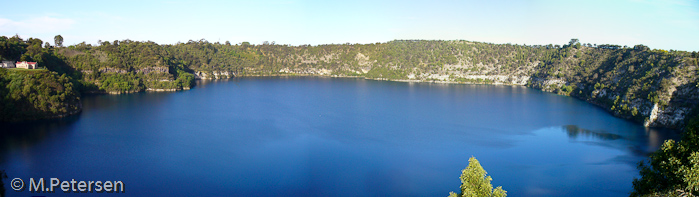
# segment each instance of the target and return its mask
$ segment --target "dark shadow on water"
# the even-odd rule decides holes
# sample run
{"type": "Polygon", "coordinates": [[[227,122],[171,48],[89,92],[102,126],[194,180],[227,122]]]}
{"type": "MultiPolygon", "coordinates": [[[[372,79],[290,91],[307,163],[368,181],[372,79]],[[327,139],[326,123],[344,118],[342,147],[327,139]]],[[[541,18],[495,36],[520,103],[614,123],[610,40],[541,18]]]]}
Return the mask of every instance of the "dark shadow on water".
{"type": "Polygon", "coordinates": [[[31,147],[40,142],[52,136],[52,135],[64,133],[70,131],[70,127],[79,119],[82,113],[58,119],[48,120],[40,120],[15,123],[8,123],[4,122],[0,123],[0,128],[4,128],[2,132],[0,132],[0,163],[6,163],[6,156],[12,149],[24,147],[31,147]]]}
{"type": "Polygon", "coordinates": [[[606,147],[624,151],[629,153],[629,155],[621,155],[609,161],[627,163],[633,166],[637,165],[638,161],[638,157],[648,157],[649,154],[655,151],[668,139],[673,139],[678,140],[681,134],[678,130],[659,128],[644,128],[644,132],[632,133],[620,135],[601,130],[592,130],[581,128],[576,125],[567,125],[562,127],[567,134],[570,140],[578,141],[587,144],[606,147]]]}
{"type": "Polygon", "coordinates": [[[567,133],[569,138],[574,139],[576,139],[582,136],[590,138],[593,138],[603,140],[615,140],[624,138],[620,135],[610,133],[602,131],[597,131],[589,130],[582,128],[581,128],[576,125],[567,125],[562,127],[564,128],[564,129],[567,133]]]}

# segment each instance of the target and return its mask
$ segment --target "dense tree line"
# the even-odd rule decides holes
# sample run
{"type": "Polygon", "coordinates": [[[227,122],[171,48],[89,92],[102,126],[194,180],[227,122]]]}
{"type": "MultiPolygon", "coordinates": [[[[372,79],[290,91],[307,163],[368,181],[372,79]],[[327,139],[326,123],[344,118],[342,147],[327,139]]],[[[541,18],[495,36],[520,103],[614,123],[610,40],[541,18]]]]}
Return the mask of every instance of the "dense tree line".
{"type": "Polygon", "coordinates": [[[581,44],[576,39],[565,45],[523,45],[497,44],[462,41],[397,40],[386,43],[364,44],[305,45],[295,46],[270,44],[252,45],[246,42],[234,45],[209,42],[205,40],[193,41],[171,45],[160,45],[150,42],[119,41],[103,42],[98,46],[87,45],[83,43],[69,47],[61,51],[73,67],[84,72],[93,71],[88,79],[97,79],[103,68],[118,69],[110,72],[134,72],[146,67],[169,67],[171,76],[140,76],[146,80],[176,78],[178,69],[187,73],[218,71],[230,72],[241,75],[319,74],[318,69],[325,69],[338,76],[362,76],[370,78],[407,79],[410,74],[418,76],[417,80],[427,80],[423,76],[431,74],[455,75],[450,80],[459,80],[459,75],[516,75],[550,79],[562,79],[567,82],[566,86],[538,87],[565,95],[580,95],[594,90],[595,85],[624,93],[625,101],[641,98],[660,96],[662,78],[675,74],[680,65],[697,65],[697,54],[679,51],[651,50],[640,44],[632,48],[622,48],[615,45],[601,45],[594,47],[590,44],[581,44]]]}
{"type": "Polygon", "coordinates": [[[95,85],[92,91],[103,91],[115,93],[123,93],[144,91],[149,88],[154,89],[190,89],[194,84],[194,76],[185,62],[176,58],[164,47],[153,42],[137,42],[128,40],[110,42],[104,41],[98,46],[82,43],[57,50],[58,55],[65,57],[67,63],[74,69],[81,79],[95,85]]]}
{"type": "Polygon", "coordinates": [[[45,70],[16,70],[0,69],[0,120],[11,121],[38,119],[50,117],[59,117],[79,112],[81,109],[80,98],[80,94],[74,86],[69,77],[64,74],[59,76],[56,72],[52,72],[45,70]]]}

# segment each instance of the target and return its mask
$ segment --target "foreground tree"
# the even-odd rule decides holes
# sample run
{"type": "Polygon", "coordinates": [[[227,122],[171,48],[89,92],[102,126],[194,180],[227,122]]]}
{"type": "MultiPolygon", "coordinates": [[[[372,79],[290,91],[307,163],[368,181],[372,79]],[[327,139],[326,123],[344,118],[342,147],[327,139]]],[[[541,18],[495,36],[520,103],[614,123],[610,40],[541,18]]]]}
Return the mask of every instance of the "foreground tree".
{"type": "Polygon", "coordinates": [[[699,195],[699,116],[692,119],[687,126],[683,135],[681,141],[667,140],[660,149],[650,155],[650,159],[649,163],[641,162],[639,166],[641,178],[633,180],[633,186],[634,190],[630,196],[695,196],[699,195]]]}
{"type": "Polygon", "coordinates": [[[492,179],[483,168],[475,157],[471,157],[469,160],[469,165],[463,170],[460,178],[462,183],[460,187],[461,192],[458,196],[455,192],[450,192],[449,197],[507,197],[506,191],[502,189],[502,186],[498,186],[494,191],[491,183],[492,179]]]}

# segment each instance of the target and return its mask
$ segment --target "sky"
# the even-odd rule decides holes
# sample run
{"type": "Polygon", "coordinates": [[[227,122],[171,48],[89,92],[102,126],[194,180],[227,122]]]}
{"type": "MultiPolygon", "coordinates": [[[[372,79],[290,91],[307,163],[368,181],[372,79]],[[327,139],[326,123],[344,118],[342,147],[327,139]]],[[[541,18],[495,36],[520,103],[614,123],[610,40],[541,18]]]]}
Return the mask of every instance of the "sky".
{"type": "Polygon", "coordinates": [[[0,0],[4,11],[0,12],[0,35],[8,37],[18,35],[23,38],[35,37],[53,44],[53,37],[58,34],[64,36],[64,46],[84,42],[95,45],[99,40],[108,41],[129,39],[136,41],[153,41],[160,44],[172,44],[203,39],[213,42],[249,43],[258,44],[267,41],[279,44],[304,45],[384,42],[399,39],[448,40],[464,40],[495,43],[525,44],[530,45],[565,44],[572,38],[578,38],[581,43],[629,45],[643,44],[655,49],[699,51],[699,0],[534,0],[528,1],[482,0],[443,1],[433,0],[420,1],[402,0],[303,1],[299,0],[194,1],[168,0],[108,1],[0,0]]]}

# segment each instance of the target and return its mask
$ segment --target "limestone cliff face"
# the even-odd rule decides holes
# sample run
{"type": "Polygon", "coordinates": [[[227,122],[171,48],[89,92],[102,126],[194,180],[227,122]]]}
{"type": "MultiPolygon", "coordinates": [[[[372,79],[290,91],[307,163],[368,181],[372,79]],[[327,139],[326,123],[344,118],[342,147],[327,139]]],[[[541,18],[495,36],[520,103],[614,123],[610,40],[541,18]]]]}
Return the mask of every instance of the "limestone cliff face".
{"type": "Polygon", "coordinates": [[[699,104],[699,88],[696,87],[695,83],[687,83],[683,84],[679,83],[670,87],[671,92],[668,92],[671,96],[667,98],[661,98],[661,103],[666,103],[665,105],[654,102],[648,113],[648,119],[644,121],[644,125],[652,127],[665,127],[680,128],[685,122],[688,117],[696,108],[697,104],[699,104]]]}
{"type": "Polygon", "coordinates": [[[158,66],[154,67],[149,67],[141,68],[137,70],[136,69],[136,73],[139,73],[148,74],[153,72],[158,73],[169,73],[169,68],[167,67],[161,66],[158,66]]]}
{"type": "Polygon", "coordinates": [[[99,72],[106,73],[116,73],[123,74],[127,73],[127,71],[123,69],[114,68],[106,67],[105,68],[101,68],[100,67],[99,72]]]}
{"type": "MultiPolygon", "coordinates": [[[[429,82],[452,83],[495,84],[516,85],[522,85],[548,92],[565,95],[572,96],[599,106],[607,110],[614,115],[620,117],[641,123],[647,127],[682,128],[691,113],[699,102],[699,96],[698,88],[689,84],[671,86],[676,90],[672,96],[660,98],[660,102],[665,103],[664,105],[652,102],[646,98],[635,98],[625,105],[617,101],[626,93],[622,91],[618,92],[608,89],[593,90],[588,94],[580,94],[584,91],[573,92],[578,89],[567,92],[561,88],[562,86],[581,88],[588,87],[590,90],[594,85],[581,83],[573,84],[563,79],[548,79],[526,76],[498,75],[458,75],[459,78],[470,79],[467,81],[459,81],[452,76],[444,75],[426,75],[416,76],[412,74],[408,76],[408,80],[394,80],[398,81],[429,82]],[[616,99],[617,103],[613,103],[616,99]]],[[[333,76],[326,72],[315,73],[311,72],[296,72],[289,70],[285,70],[285,73],[290,73],[302,75],[308,75],[333,76]]],[[[384,78],[368,78],[374,79],[389,80],[384,78]]]]}
{"type": "MultiPolygon", "coordinates": [[[[545,91],[577,98],[599,106],[616,116],[634,121],[649,127],[682,128],[690,114],[692,115],[699,101],[697,67],[691,63],[696,58],[669,55],[663,51],[655,51],[626,49],[617,51],[587,47],[575,48],[570,47],[563,50],[566,54],[577,54],[573,56],[563,57],[552,63],[533,60],[516,65],[500,65],[498,60],[487,62],[478,61],[460,56],[467,51],[455,53],[454,62],[440,65],[402,65],[401,60],[377,62],[379,58],[358,52],[354,54],[331,53],[320,56],[314,56],[306,54],[286,57],[277,60],[297,63],[280,67],[272,72],[266,72],[261,69],[269,66],[243,68],[241,76],[252,75],[288,75],[350,77],[363,77],[369,79],[420,82],[491,84],[521,85],[545,91]],[[582,59],[586,53],[590,53],[591,59],[582,59]],[[339,58],[343,56],[355,57],[349,60],[339,58]]],[[[196,72],[197,78],[220,78],[220,73],[196,72]]]]}
{"type": "Polygon", "coordinates": [[[607,110],[614,115],[620,117],[641,123],[647,127],[682,128],[699,103],[699,88],[696,87],[696,79],[690,80],[682,79],[678,79],[678,76],[672,75],[664,79],[675,82],[668,83],[657,99],[638,97],[632,99],[628,99],[630,93],[627,87],[612,89],[604,87],[593,87],[596,85],[589,83],[577,83],[573,84],[561,79],[550,79],[532,78],[527,86],[540,90],[559,94],[572,96],[599,106],[607,110]],[[575,86],[575,89],[569,92],[561,89],[562,86],[575,86]]]}
{"type": "Polygon", "coordinates": [[[198,79],[226,79],[230,78],[235,77],[235,73],[228,71],[195,71],[194,74],[195,78],[198,79]]]}
{"type": "MultiPolygon", "coordinates": [[[[169,69],[168,67],[160,66],[155,66],[153,67],[147,67],[136,69],[135,68],[135,72],[139,74],[160,73],[169,73],[169,69]]],[[[98,70],[99,72],[104,73],[113,73],[124,74],[130,71],[123,69],[107,67],[103,67],[98,70]]],[[[88,70],[81,70],[81,72],[88,74],[92,74],[92,71],[88,70]]]]}
{"type": "MultiPolygon", "coordinates": [[[[509,73],[505,74],[445,72],[429,73],[418,73],[412,72],[405,77],[408,79],[394,79],[365,77],[369,79],[422,82],[457,83],[490,84],[520,85],[558,94],[572,96],[599,106],[607,110],[615,116],[635,121],[648,127],[682,128],[689,115],[699,102],[699,90],[696,86],[696,79],[678,79],[678,76],[667,76],[668,80],[676,81],[668,87],[668,91],[659,96],[659,101],[653,102],[647,98],[635,98],[626,102],[621,102],[628,94],[628,88],[617,88],[613,90],[605,87],[601,88],[590,82],[570,82],[563,78],[552,77],[544,78],[509,73]]],[[[279,72],[285,74],[300,75],[348,77],[344,74],[334,74],[338,71],[322,68],[283,68],[279,72]]],[[[362,75],[373,69],[371,65],[362,69],[349,71],[362,75]]],[[[198,78],[208,78],[213,75],[197,71],[198,78]]],[[[214,76],[219,78],[220,74],[214,76]]]]}

